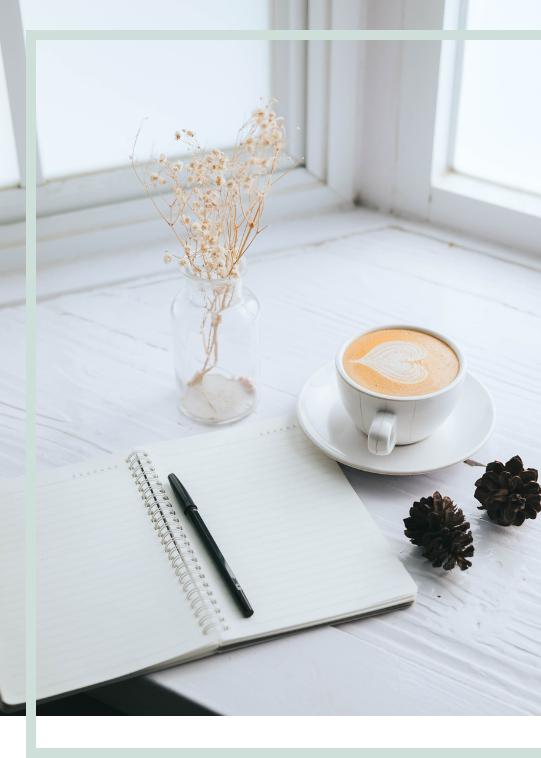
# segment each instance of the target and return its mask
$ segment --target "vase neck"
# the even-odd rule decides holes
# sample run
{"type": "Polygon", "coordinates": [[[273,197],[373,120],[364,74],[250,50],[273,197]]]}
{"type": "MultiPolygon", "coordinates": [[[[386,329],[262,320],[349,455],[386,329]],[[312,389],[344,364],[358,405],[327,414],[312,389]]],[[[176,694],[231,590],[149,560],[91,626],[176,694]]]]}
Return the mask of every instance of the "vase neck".
{"type": "Polygon", "coordinates": [[[240,301],[243,296],[243,278],[246,267],[244,266],[238,277],[232,277],[221,279],[209,279],[205,277],[200,277],[188,272],[184,275],[184,282],[187,294],[190,299],[194,304],[217,310],[222,310],[240,301]]]}

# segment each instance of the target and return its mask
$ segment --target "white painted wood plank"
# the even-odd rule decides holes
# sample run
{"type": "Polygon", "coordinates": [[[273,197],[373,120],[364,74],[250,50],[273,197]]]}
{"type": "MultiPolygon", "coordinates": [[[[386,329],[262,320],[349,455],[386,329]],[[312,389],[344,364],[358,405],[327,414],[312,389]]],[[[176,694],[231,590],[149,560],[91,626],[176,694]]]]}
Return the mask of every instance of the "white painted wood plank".
{"type": "Polygon", "coordinates": [[[25,419],[26,398],[25,375],[25,320],[24,307],[0,308],[0,347],[2,358],[0,365],[0,475],[2,479],[25,475],[26,436],[25,419]]]}
{"type": "MultiPolygon", "coordinates": [[[[539,524],[531,521],[519,529],[504,529],[487,521],[473,500],[474,482],[481,470],[461,464],[426,476],[388,478],[347,469],[346,474],[385,536],[420,586],[418,601],[411,609],[345,625],[342,630],[325,628],[152,675],[173,709],[179,698],[190,698],[217,712],[237,715],[270,714],[530,715],[541,712],[539,524]],[[473,569],[456,575],[433,570],[404,537],[402,521],[413,501],[438,489],[455,499],[471,521],[476,548],[473,569]]],[[[528,466],[539,466],[540,385],[540,270],[475,250],[476,243],[423,225],[408,224],[363,211],[277,225],[251,261],[247,284],[258,294],[262,305],[262,399],[256,415],[242,423],[294,411],[297,394],[310,374],[333,357],[337,345],[357,328],[396,320],[426,323],[453,335],[465,348],[471,367],[494,394],[498,417],[494,436],[475,458],[483,462],[520,453],[528,466]]],[[[163,267],[158,246],[49,267],[40,272],[39,338],[38,465],[40,469],[93,457],[102,452],[205,431],[182,417],[176,407],[169,338],[168,307],[179,285],[179,274],[163,267]]],[[[11,360],[0,370],[0,477],[24,473],[24,310],[18,306],[0,308],[0,333],[11,360]]],[[[124,686],[137,689],[137,680],[124,686]]]]}
{"type": "MultiPolygon", "coordinates": [[[[396,716],[425,714],[435,693],[439,693],[447,716],[470,715],[521,715],[521,711],[512,705],[507,706],[484,693],[471,689],[467,683],[462,684],[460,697],[449,696],[447,672],[439,673],[395,654],[390,654],[378,644],[361,641],[330,627],[307,631],[301,634],[265,643],[263,656],[262,646],[255,646],[156,673],[146,678],[166,692],[179,690],[191,700],[222,715],[269,716],[396,716]]],[[[124,682],[108,688],[101,688],[92,694],[116,706],[126,701],[125,694],[137,682],[124,682]]],[[[407,611],[394,614],[399,622],[407,611]]]]}

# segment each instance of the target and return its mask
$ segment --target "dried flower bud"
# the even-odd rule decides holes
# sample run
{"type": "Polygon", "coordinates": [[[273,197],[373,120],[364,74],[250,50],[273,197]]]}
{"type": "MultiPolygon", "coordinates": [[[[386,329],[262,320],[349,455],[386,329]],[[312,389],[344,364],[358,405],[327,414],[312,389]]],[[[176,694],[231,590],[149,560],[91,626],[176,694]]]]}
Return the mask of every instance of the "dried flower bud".
{"type": "Polygon", "coordinates": [[[164,261],[167,265],[168,264],[172,261],[172,255],[169,253],[167,253],[164,257],[164,261]]]}
{"type": "Polygon", "coordinates": [[[174,137],[177,141],[180,140],[181,136],[180,132],[175,130],[174,137]]]}
{"type": "Polygon", "coordinates": [[[183,258],[178,261],[179,266],[184,267],[187,265],[187,260],[184,258],[183,258]]]}
{"type": "Polygon", "coordinates": [[[195,133],[189,130],[185,132],[186,133],[188,137],[193,138],[195,135],[195,133]]]}

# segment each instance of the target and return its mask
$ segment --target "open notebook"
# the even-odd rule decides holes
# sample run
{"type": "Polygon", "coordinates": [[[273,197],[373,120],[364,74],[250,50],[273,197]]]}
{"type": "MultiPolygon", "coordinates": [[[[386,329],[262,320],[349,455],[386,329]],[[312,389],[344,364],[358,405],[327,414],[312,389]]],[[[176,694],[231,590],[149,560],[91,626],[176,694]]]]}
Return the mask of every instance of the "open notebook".
{"type": "MultiPolygon", "coordinates": [[[[147,446],[139,450],[53,470],[38,475],[37,636],[37,699],[49,698],[145,671],[162,668],[317,624],[342,621],[412,603],[417,587],[391,551],[337,464],[318,451],[298,426],[295,417],[289,417],[147,446]],[[253,617],[244,619],[189,522],[185,521],[169,487],[167,476],[174,471],[186,486],[254,608],[253,617]]],[[[24,480],[0,484],[0,594],[0,692],[4,704],[24,703],[24,597],[22,549],[24,545],[24,480]]]]}

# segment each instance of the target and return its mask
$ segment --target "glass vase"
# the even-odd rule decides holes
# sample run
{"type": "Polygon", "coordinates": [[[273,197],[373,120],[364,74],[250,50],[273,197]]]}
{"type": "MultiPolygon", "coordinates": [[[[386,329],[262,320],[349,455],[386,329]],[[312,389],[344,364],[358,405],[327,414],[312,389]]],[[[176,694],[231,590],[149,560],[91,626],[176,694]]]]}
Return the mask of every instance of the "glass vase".
{"type": "Polygon", "coordinates": [[[237,421],[251,413],[257,405],[259,392],[259,303],[256,297],[244,284],[243,280],[247,266],[243,258],[239,263],[239,277],[210,279],[196,275],[188,266],[183,269],[184,287],[173,302],[171,310],[175,370],[179,409],[187,416],[199,422],[209,424],[222,424],[237,421]]]}

